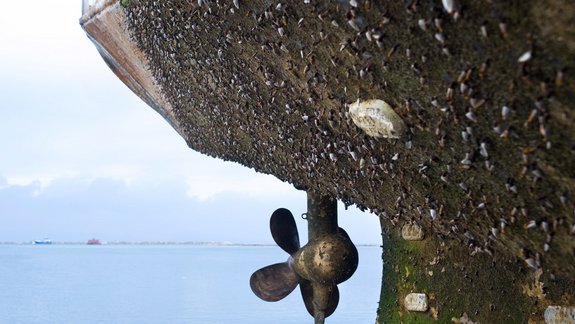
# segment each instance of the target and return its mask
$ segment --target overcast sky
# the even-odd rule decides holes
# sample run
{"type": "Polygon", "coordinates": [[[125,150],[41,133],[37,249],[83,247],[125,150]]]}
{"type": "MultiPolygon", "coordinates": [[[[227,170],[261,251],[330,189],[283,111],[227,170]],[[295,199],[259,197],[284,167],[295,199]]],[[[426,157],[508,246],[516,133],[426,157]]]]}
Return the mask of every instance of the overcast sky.
{"type": "MultiPolygon", "coordinates": [[[[238,243],[272,243],[268,225],[269,217],[276,208],[287,207],[296,215],[301,235],[304,239],[307,225],[298,216],[306,210],[306,195],[272,176],[260,174],[238,164],[210,158],[189,149],[182,138],[152,109],[147,106],[113,75],[77,23],[81,13],[81,1],[60,0],[50,1],[5,1],[0,12],[0,178],[0,241],[29,241],[46,237],[56,241],[84,241],[93,237],[108,241],[124,240],[129,241],[159,240],[180,241],[226,241],[238,243]]],[[[378,217],[351,208],[347,211],[340,205],[340,225],[346,229],[355,243],[381,244],[378,217]]]]}

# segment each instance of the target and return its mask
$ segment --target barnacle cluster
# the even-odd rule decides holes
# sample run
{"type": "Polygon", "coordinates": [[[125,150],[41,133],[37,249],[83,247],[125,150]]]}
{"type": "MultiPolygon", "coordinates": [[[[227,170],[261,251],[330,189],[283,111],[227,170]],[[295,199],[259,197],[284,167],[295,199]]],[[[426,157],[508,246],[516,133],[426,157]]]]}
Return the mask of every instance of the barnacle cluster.
{"type": "Polygon", "coordinates": [[[554,266],[557,274],[573,272],[575,241],[575,179],[574,82],[566,71],[574,71],[573,53],[563,49],[559,40],[546,38],[524,20],[532,14],[529,5],[516,5],[514,1],[473,2],[437,1],[294,1],[138,0],[126,6],[130,33],[150,61],[150,68],[172,106],[190,148],[226,160],[234,161],[302,187],[340,198],[346,205],[355,204],[380,216],[386,229],[407,221],[422,224],[442,240],[463,243],[475,252],[509,251],[534,268],[554,266]],[[357,98],[383,98],[405,123],[405,133],[399,138],[375,138],[366,134],[352,122],[347,109],[357,98]]]}

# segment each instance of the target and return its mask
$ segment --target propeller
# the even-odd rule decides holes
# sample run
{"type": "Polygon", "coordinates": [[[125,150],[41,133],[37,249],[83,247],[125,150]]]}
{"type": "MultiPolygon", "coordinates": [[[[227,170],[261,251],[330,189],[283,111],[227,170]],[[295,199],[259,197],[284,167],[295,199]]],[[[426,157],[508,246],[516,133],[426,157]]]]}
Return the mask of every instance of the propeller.
{"type": "Polygon", "coordinates": [[[297,252],[300,248],[299,237],[296,224],[293,216],[291,212],[284,208],[280,208],[273,213],[270,219],[270,228],[273,238],[277,245],[291,255],[286,262],[274,264],[263,268],[253,273],[250,279],[250,286],[255,295],[264,301],[273,302],[283,299],[295,289],[301,280],[292,268],[290,264],[293,260],[291,256],[297,252]]]}
{"type": "MultiPolygon", "coordinates": [[[[287,261],[270,265],[260,269],[253,273],[250,279],[250,286],[255,295],[265,301],[272,302],[278,301],[286,297],[299,285],[306,309],[315,319],[315,323],[324,323],[324,319],[332,314],[337,307],[339,300],[339,291],[336,285],[350,278],[357,267],[358,259],[357,250],[343,229],[335,227],[337,229],[335,233],[322,233],[318,230],[314,239],[301,248],[296,224],[292,213],[284,208],[279,208],[270,217],[270,228],[273,239],[280,248],[290,255],[287,261]]],[[[313,230],[312,218],[308,213],[309,229],[313,230]]],[[[337,225],[337,219],[333,220],[337,225]]]]}

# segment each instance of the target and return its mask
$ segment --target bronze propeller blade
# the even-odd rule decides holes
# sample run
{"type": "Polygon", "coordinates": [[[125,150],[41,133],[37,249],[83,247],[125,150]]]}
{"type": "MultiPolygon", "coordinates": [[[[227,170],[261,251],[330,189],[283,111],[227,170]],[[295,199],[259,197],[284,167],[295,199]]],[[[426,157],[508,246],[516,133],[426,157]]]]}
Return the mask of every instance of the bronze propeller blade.
{"type": "Polygon", "coordinates": [[[272,215],[270,219],[270,229],[274,240],[278,246],[291,255],[298,251],[300,247],[299,237],[297,227],[293,216],[291,212],[284,208],[278,208],[272,215]]]}
{"type": "Polygon", "coordinates": [[[287,262],[277,263],[263,268],[253,273],[250,279],[250,286],[255,295],[262,299],[262,300],[272,302],[281,300],[293,291],[297,286],[299,282],[299,279],[297,275],[291,268],[287,262]]]}
{"type": "Polygon", "coordinates": [[[333,314],[338,305],[339,299],[339,291],[336,285],[328,286],[320,284],[315,284],[307,280],[303,279],[300,282],[300,289],[304,302],[306,308],[310,315],[314,317],[320,312],[323,313],[323,317],[327,317],[333,314]],[[318,312],[314,312],[314,303],[317,308],[318,312]]]}

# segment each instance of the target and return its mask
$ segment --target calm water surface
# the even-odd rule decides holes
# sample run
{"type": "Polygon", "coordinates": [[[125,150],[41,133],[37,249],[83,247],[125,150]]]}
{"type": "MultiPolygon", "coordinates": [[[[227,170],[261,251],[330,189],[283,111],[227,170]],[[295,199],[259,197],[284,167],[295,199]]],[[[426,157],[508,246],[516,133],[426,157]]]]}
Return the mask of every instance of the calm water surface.
{"type": "MultiPolygon", "coordinates": [[[[249,278],[252,272],[266,265],[287,260],[287,255],[277,247],[247,247],[229,246],[223,247],[180,245],[168,246],[127,246],[119,245],[97,246],[69,245],[31,246],[3,245],[0,249],[0,323],[204,323],[208,324],[225,323],[265,324],[313,323],[304,306],[298,289],[283,300],[275,303],[266,303],[254,296],[249,287],[249,278]]],[[[329,324],[344,323],[374,323],[379,299],[381,276],[381,249],[377,247],[359,247],[360,263],[355,275],[340,286],[340,301],[337,311],[325,322],[329,324]]]]}

